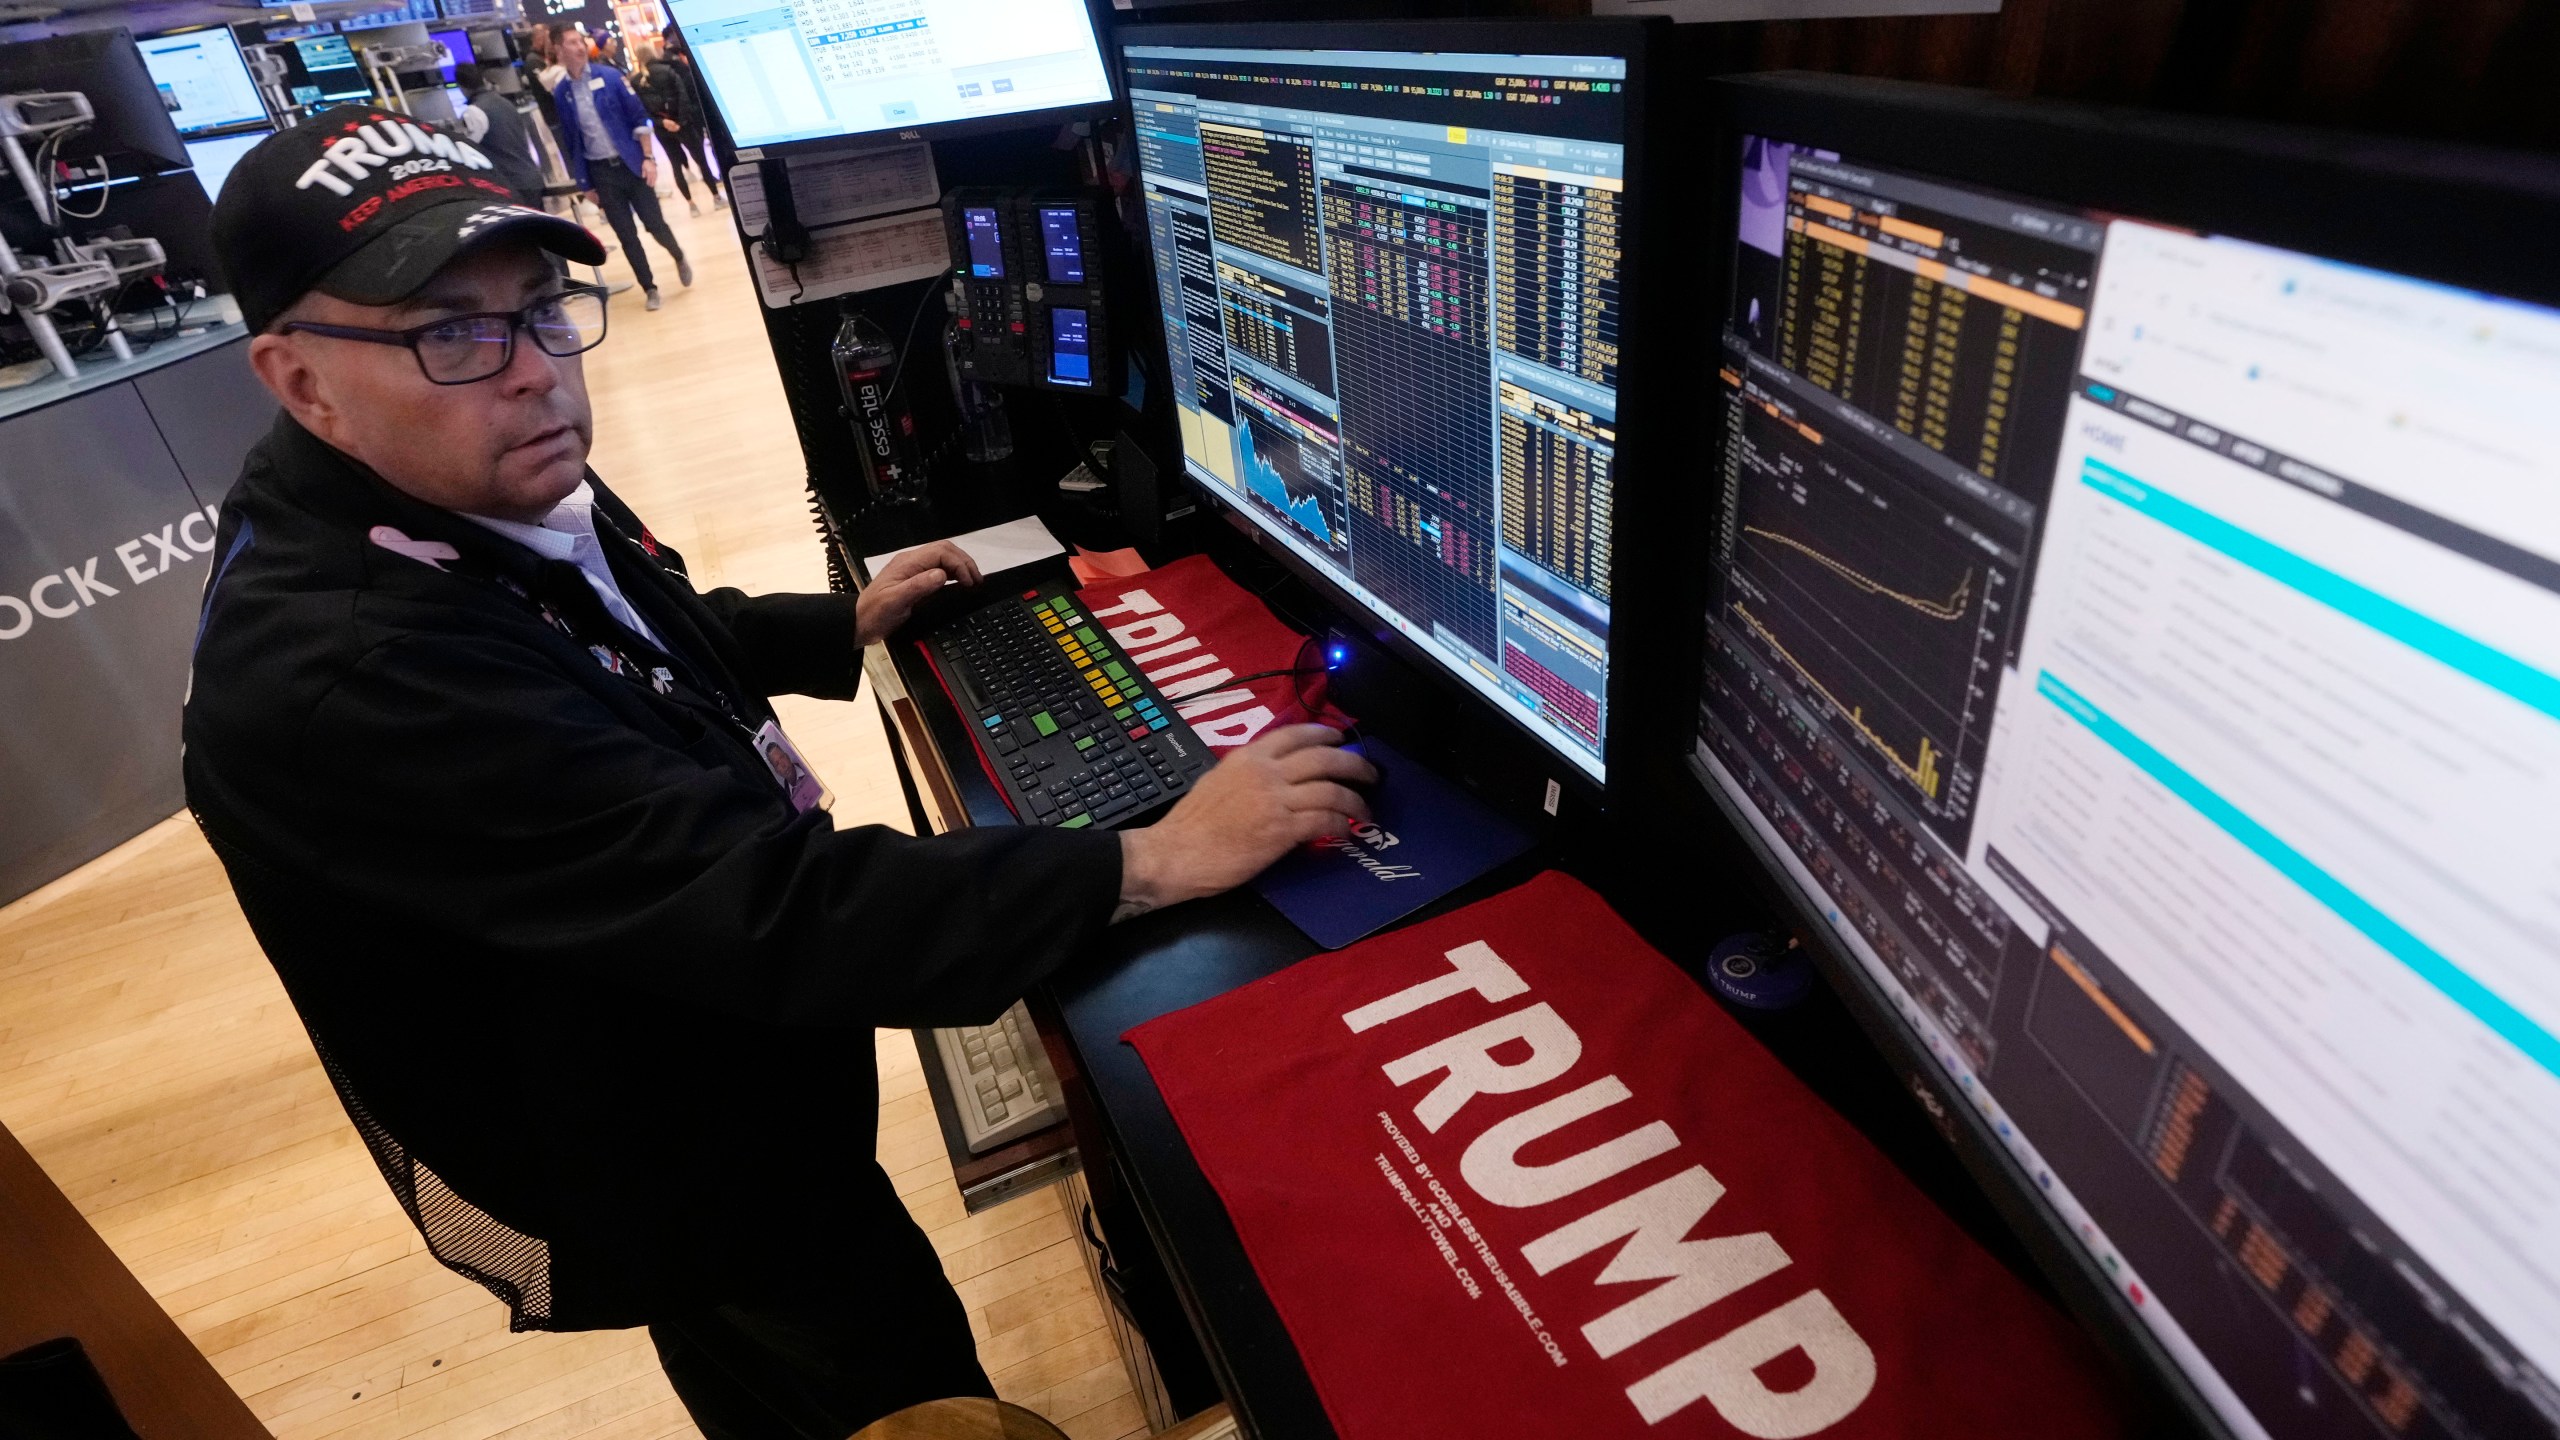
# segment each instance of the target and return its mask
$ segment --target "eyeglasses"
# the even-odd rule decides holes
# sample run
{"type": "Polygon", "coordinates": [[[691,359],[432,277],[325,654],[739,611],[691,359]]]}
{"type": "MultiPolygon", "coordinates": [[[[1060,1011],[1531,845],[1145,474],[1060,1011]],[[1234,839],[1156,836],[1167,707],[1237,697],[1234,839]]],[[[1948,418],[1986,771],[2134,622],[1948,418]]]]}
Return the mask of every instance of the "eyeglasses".
{"type": "Polygon", "coordinates": [[[437,385],[459,385],[482,381],[502,373],[511,364],[516,331],[523,330],[545,354],[561,358],[579,355],[603,342],[606,332],[606,292],[595,287],[574,287],[513,312],[477,312],[446,317],[402,330],[384,330],[295,321],[285,325],[279,333],[301,332],[342,339],[410,348],[426,378],[437,385]]]}

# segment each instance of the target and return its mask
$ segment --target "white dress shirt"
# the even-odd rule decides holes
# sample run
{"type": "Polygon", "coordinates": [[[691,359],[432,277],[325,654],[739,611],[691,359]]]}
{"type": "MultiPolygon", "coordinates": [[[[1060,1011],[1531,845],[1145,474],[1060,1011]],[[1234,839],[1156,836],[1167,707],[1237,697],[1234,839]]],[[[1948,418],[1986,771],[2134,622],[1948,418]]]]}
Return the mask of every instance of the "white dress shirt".
{"type": "Polygon", "coordinates": [[[610,614],[636,633],[664,649],[664,644],[622,593],[604,555],[594,521],[595,496],[591,485],[583,479],[575,490],[538,523],[522,523],[469,514],[462,517],[514,541],[546,559],[569,561],[577,566],[610,614]]]}
{"type": "Polygon", "coordinates": [[[576,123],[580,130],[589,159],[620,160],[620,152],[601,120],[593,95],[594,86],[601,83],[601,77],[592,69],[569,86],[576,123]]]}

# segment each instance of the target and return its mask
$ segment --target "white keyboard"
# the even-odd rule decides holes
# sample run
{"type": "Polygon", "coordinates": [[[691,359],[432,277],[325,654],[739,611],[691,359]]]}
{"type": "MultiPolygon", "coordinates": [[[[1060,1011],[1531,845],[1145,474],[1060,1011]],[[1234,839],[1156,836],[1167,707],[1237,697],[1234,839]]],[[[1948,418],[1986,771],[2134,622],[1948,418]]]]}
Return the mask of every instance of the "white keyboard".
{"type": "Polygon", "coordinates": [[[1065,1114],[1056,1083],[1025,1005],[1018,1001],[994,1025],[938,1029],[932,1032],[957,1107],[969,1152],[980,1155],[1062,1120],[1065,1114]]]}

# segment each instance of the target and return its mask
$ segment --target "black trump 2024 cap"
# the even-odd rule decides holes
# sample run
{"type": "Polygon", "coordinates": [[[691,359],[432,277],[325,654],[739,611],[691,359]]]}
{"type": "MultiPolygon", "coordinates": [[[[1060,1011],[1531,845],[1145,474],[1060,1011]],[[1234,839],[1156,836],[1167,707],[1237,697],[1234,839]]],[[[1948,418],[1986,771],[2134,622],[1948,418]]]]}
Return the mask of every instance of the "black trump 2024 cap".
{"type": "Polygon", "coordinates": [[[483,151],[445,131],[372,106],[340,105],[320,112],[262,142],[242,157],[226,181],[213,213],[212,234],[217,261],[251,331],[264,332],[280,313],[313,289],[359,304],[389,305],[413,294],[457,255],[501,235],[522,235],[557,255],[585,264],[601,264],[605,247],[578,223],[527,205],[499,179],[483,151]]]}

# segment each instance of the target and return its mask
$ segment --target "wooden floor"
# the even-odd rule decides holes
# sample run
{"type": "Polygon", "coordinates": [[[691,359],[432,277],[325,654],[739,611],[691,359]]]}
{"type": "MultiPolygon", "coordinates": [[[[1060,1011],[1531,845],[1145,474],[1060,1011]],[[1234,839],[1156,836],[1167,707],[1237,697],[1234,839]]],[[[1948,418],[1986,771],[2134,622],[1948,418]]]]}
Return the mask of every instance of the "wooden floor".
{"type": "MultiPolygon", "coordinates": [[[[0,1116],[278,1437],[645,1440],[698,1434],[665,1383],[643,1332],[510,1336],[503,1306],[432,1261],[348,1125],[271,970],[256,949],[211,855],[182,816],[0,912],[0,1116]]],[[[692,219],[672,200],[669,215],[701,273],[689,291],[654,254],[667,306],[646,314],[636,289],[614,298],[609,342],[586,360],[598,423],[593,465],[690,562],[697,582],[764,590],[823,590],[823,564],[803,499],[800,461],[726,211],[692,219]]],[[[901,1031],[881,1033],[880,1157],[959,1288],[999,1393],[1044,1412],[1081,1440],[1146,1433],[1053,1189],[969,1219],[954,1188],[913,1045],[901,1031]]],[[[783,720],[836,792],[838,824],[906,822],[873,706],[784,699],[783,720]]]]}

